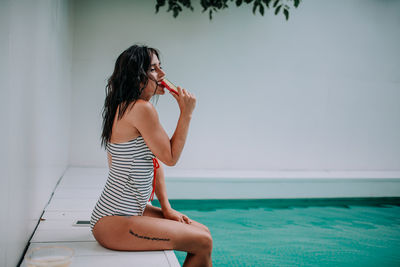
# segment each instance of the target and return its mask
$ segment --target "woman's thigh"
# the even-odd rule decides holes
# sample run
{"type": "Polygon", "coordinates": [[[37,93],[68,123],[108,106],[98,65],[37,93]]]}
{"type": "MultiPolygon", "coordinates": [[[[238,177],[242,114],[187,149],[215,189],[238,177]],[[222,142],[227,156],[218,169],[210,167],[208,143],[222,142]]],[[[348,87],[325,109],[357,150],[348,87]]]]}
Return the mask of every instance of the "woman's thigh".
{"type": "MultiPolygon", "coordinates": [[[[146,216],[158,218],[165,218],[162,212],[161,208],[157,207],[147,204],[145,209],[143,213],[143,216],[146,216]]],[[[192,222],[191,226],[192,225],[199,228],[204,230],[209,233],[210,233],[208,227],[196,221],[191,218],[189,218],[192,222]]]]}
{"type": "Polygon", "coordinates": [[[129,217],[115,216],[107,216],[100,219],[96,224],[93,230],[93,233],[97,241],[104,247],[115,250],[134,251],[161,250],[175,250],[184,251],[196,254],[211,251],[212,247],[212,239],[210,234],[196,226],[186,224],[171,220],[146,216],[133,216],[129,217]]]}

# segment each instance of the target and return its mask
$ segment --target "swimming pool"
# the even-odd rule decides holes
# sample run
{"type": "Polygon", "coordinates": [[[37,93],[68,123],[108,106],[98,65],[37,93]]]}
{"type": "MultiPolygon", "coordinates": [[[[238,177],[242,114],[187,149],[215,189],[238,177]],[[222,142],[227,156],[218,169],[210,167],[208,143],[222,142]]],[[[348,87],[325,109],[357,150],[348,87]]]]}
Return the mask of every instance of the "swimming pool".
{"type": "MultiPolygon", "coordinates": [[[[222,200],[170,200],[172,207],[193,219],[208,226],[213,236],[213,266],[400,266],[400,198],[376,198],[350,199],[294,199],[222,200]]],[[[174,251],[181,265],[186,257],[186,252],[174,251]]],[[[159,202],[155,200],[152,205],[159,206],[159,202]]]]}

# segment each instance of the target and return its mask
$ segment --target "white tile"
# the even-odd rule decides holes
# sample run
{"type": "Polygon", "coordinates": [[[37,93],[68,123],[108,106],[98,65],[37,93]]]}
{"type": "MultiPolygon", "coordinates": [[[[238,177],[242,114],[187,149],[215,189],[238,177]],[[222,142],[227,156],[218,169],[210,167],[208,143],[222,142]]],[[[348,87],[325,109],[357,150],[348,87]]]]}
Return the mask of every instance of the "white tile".
{"type": "Polygon", "coordinates": [[[84,168],[69,168],[63,176],[60,182],[58,187],[63,188],[67,187],[88,188],[101,188],[104,186],[108,176],[108,169],[84,168]]]}
{"type": "Polygon", "coordinates": [[[169,264],[169,266],[178,267],[180,267],[180,264],[173,250],[165,250],[164,252],[168,260],[169,264]]]}
{"type": "MultiPolygon", "coordinates": [[[[103,266],[128,266],[132,267],[136,266],[173,267],[180,266],[173,251],[142,251],[128,252],[114,251],[103,248],[96,242],[61,242],[57,243],[32,243],[29,248],[30,249],[40,246],[54,245],[71,247],[75,252],[71,267],[96,266],[96,267],[103,266]]],[[[20,266],[26,266],[25,262],[20,266]]]]}
{"type": "Polygon", "coordinates": [[[107,174],[103,174],[105,175],[88,176],[82,175],[68,176],[64,176],[58,185],[62,188],[68,187],[87,188],[103,188],[106,182],[107,178],[107,174]]]}
{"type": "Polygon", "coordinates": [[[61,221],[59,220],[69,221],[73,222],[77,220],[90,220],[91,215],[92,211],[91,210],[89,211],[45,211],[41,218],[45,220],[46,221],[61,221]]]}
{"type": "Polygon", "coordinates": [[[90,242],[57,242],[35,243],[31,243],[29,247],[29,249],[41,246],[65,246],[73,249],[74,251],[75,256],[89,256],[110,255],[114,255],[120,253],[119,251],[115,251],[107,249],[98,244],[95,240],[90,242]]]}
{"type": "Polygon", "coordinates": [[[86,199],[83,201],[80,199],[52,199],[48,206],[46,207],[45,211],[92,211],[97,201],[97,197],[96,199],[86,199]]]}
{"type": "Polygon", "coordinates": [[[105,267],[115,266],[144,267],[142,266],[151,267],[155,267],[170,266],[168,261],[165,256],[145,255],[112,255],[110,256],[87,256],[75,257],[73,263],[70,267],[84,267],[88,266],[105,267]]]}
{"type": "Polygon", "coordinates": [[[42,230],[37,229],[34,234],[31,240],[32,243],[43,242],[71,242],[78,241],[82,242],[89,241],[95,241],[91,231],[90,227],[76,227],[69,230],[56,229],[42,230]]]}
{"type": "MultiPolygon", "coordinates": [[[[31,242],[55,242],[78,241],[93,241],[95,240],[92,234],[90,226],[75,226],[75,219],[71,215],[69,219],[61,220],[53,220],[47,219],[40,222],[35,232],[31,242]]],[[[88,217],[79,218],[79,219],[88,220],[88,217]]]]}
{"type": "Polygon", "coordinates": [[[103,189],[99,187],[97,188],[88,187],[84,188],[76,187],[57,187],[57,188],[54,193],[53,198],[54,199],[68,199],[66,198],[75,199],[83,199],[81,200],[90,199],[97,199],[100,197],[102,190],[103,189]]]}
{"type": "MultiPolygon", "coordinates": [[[[90,228],[86,226],[75,226],[75,220],[71,218],[67,220],[48,220],[40,221],[40,222],[36,230],[39,231],[55,230],[66,231],[73,231],[77,229],[78,228],[85,228],[83,227],[90,228]]],[[[88,220],[88,218],[83,218],[83,220],[88,220]]]]}

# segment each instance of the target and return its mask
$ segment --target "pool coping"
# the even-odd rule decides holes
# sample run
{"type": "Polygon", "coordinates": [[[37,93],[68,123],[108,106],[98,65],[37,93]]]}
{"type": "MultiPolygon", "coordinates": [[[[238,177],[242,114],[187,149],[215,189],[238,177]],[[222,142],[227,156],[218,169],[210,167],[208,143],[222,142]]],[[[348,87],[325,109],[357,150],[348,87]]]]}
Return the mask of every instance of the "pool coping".
{"type": "Polygon", "coordinates": [[[168,196],[172,199],[282,199],[305,198],[349,198],[372,197],[400,197],[400,171],[193,171],[178,171],[166,171],[166,179],[168,196]]]}
{"type": "MultiPolygon", "coordinates": [[[[334,198],[381,197],[400,197],[400,170],[374,170],[370,171],[360,170],[320,170],[316,171],[306,170],[273,170],[269,171],[255,170],[201,170],[195,169],[187,170],[170,167],[164,167],[168,199],[255,199],[310,198],[334,198]]],[[[108,168],[74,167],[69,167],[69,174],[79,173],[79,179],[88,179],[102,189],[107,178],[108,168]]],[[[71,185],[65,184],[66,188],[73,187],[72,182],[71,185]]],[[[80,188],[85,187],[81,183],[80,188]]]]}

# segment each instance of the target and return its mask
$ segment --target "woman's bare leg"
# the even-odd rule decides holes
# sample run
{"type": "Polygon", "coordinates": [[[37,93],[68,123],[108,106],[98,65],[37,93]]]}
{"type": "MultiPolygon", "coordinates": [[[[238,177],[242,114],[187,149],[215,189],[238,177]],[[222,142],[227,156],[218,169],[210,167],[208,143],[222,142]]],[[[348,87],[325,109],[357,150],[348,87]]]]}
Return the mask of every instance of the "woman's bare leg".
{"type": "MultiPolygon", "coordinates": [[[[146,216],[158,218],[164,218],[161,208],[157,207],[147,204],[145,210],[142,216],[146,216]]],[[[200,266],[196,263],[197,259],[198,258],[194,256],[196,255],[189,252],[188,252],[184,262],[183,266],[200,266]]],[[[190,218],[191,221],[193,226],[197,227],[202,230],[208,232],[206,233],[210,234],[208,227],[190,218]]],[[[211,254],[210,253],[209,261],[207,265],[204,266],[212,266],[211,254]]]]}
{"type": "MultiPolygon", "coordinates": [[[[165,219],[165,217],[163,215],[161,208],[147,204],[145,209],[143,213],[143,216],[155,217],[156,218],[161,218],[165,219]]],[[[192,225],[198,227],[201,229],[205,230],[206,232],[210,233],[208,227],[190,218],[190,219],[192,222],[191,226],[192,225]]]]}
{"type": "Polygon", "coordinates": [[[161,250],[175,250],[188,252],[188,256],[185,261],[183,266],[212,266],[211,256],[212,246],[212,239],[210,234],[205,230],[195,226],[171,220],[146,216],[133,216],[129,217],[115,216],[107,216],[100,219],[96,224],[93,230],[93,233],[97,241],[104,247],[115,250],[134,251],[161,250]]]}

